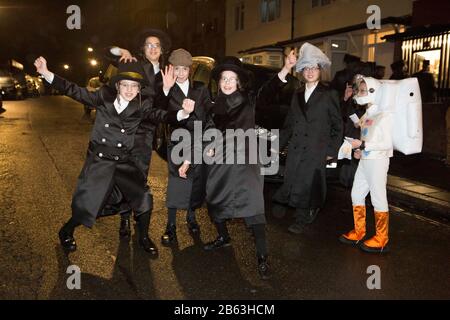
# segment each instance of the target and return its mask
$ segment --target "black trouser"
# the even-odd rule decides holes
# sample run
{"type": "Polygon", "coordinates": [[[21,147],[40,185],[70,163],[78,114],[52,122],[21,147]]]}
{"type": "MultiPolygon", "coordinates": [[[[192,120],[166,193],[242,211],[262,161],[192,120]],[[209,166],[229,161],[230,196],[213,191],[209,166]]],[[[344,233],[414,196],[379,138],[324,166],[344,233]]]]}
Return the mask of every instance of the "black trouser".
{"type": "MultiPolygon", "coordinates": [[[[177,208],[168,208],[168,220],[167,225],[176,225],[176,220],[177,208]]],[[[195,210],[191,208],[187,210],[186,218],[187,222],[194,222],[195,220],[195,210]]]]}
{"type": "Polygon", "coordinates": [[[311,224],[316,218],[319,210],[318,208],[297,208],[295,212],[295,218],[297,223],[305,225],[307,224],[311,224]]]}
{"type": "MultiPolygon", "coordinates": [[[[253,225],[248,225],[252,228],[255,239],[255,241],[256,251],[257,255],[267,255],[268,251],[267,249],[267,245],[265,229],[265,224],[251,224],[253,225]]],[[[223,221],[219,222],[215,222],[215,225],[218,232],[219,236],[225,238],[225,239],[230,237],[226,223],[226,221],[223,221]]]]}

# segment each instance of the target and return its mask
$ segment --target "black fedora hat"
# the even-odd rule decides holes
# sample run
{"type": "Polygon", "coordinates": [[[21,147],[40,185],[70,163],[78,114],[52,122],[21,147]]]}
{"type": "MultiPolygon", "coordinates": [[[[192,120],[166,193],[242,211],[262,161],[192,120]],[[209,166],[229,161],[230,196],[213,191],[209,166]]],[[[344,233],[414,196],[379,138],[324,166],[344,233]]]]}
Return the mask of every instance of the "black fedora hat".
{"type": "Polygon", "coordinates": [[[135,45],[139,52],[140,51],[141,51],[146,39],[149,37],[155,37],[159,39],[161,43],[162,48],[165,53],[169,52],[171,48],[171,40],[168,34],[163,31],[159,29],[149,28],[142,30],[138,35],[135,41],[135,45]]]}
{"type": "Polygon", "coordinates": [[[241,85],[241,86],[245,86],[246,83],[248,83],[250,76],[246,69],[243,68],[243,64],[239,58],[232,56],[227,56],[211,71],[211,77],[218,82],[222,72],[226,71],[230,71],[234,72],[238,75],[241,85]]]}
{"type": "Polygon", "coordinates": [[[114,88],[118,81],[125,80],[129,80],[138,82],[142,85],[146,85],[146,80],[144,74],[145,74],[142,65],[138,62],[132,62],[128,63],[119,63],[117,73],[111,78],[110,82],[110,86],[114,88]]]}

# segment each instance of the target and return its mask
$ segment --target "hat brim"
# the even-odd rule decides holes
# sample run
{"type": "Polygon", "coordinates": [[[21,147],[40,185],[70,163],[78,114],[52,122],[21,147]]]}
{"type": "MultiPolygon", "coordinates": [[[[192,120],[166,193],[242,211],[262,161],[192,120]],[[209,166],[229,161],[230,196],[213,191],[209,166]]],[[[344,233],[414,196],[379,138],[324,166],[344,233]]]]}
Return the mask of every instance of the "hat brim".
{"type": "Polygon", "coordinates": [[[110,81],[110,86],[115,88],[116,83],[122,80],[126,80],[135,81],[141,84],[141,86],[145,85],[146,82],[144,78],[140,74],[132,72],[123,72],[125,73],[120,73],[113,76],[110,81]]]}
{"type": "Polygon", "coordinates": [[[227,71],[231,71],[237,74],[239,78],[241,85],[248,83],[250,76],[248,71],[236,65],[232,64],[222,64],[217,66],[213,69],[211,73],[211,77],[218,82],[222,72],[227,71]]]}
{"type": "Polygon", "coordinates": [[[142,50],[145,40],[149,37],[156,37],[160,40],[162,48],[163,48],[165,52],[169,52],[171,48],[171,40],[168,34],[158,29],[146,29],[142,31],[141,31],[137,38],[136,37],[135,45],[138,50],[142,50]]]}

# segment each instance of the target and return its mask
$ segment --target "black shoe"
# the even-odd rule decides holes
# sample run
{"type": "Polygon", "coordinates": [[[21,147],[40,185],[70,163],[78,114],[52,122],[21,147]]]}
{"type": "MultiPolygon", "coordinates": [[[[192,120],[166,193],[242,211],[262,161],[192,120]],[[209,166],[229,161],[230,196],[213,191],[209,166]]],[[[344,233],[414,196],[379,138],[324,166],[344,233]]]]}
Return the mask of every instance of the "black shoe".
{"type": "Polygon", "coordinates": [[[76,242],[73,236],[63,229],[65,227],[61,228],[58,234],[61,245],[65,251],[72,252],[76,251],[77,247],[76,242]]]}
{"type": "Polygon", "coordinates": [[[269,266],[267,260],[268,256],[266,255],[259,255],[257,256],[258,266],[258,272],[261,278],[261,279],[266,280],[271,278],[271,275],[269,270],[269,266]]]}
{"type": "Polygon", "coordinates": [[[227,247],[231,245],[230,240],[231,242],[231,238],[229,237],[225,238],[221,236],[220,236],[213,241],[208,243],[204,246],[204,248],[205,250],[210,251],[218,249],[223,247],[227,247]]]}
{"type": "Polygon", "coordinates": [[[168,245],[176,241],[177,240],[176,229],[176,225],[167,225],[165,233],[162,235],[161,240],[162,244],[168,245]]]}
{"type": "Polygon", "coordinates": [[[121,238],[130,237],[131,235],[130,217],[125,218],[121,217],[119,233],[119,235],[121,238]]]}
{"type": "Polygon", "coordinates": [[[304,230],[304,225],[296,222],[288,227],[288,231],[294,234],[302,234],[304,230]]]}
{"type": "Polygon", "coordinates": [[[199,234],[200,232],[200,228],[196,220],[194,219],[192,220],[188,220],[187,223],[189,231],[193,234],[199,234]]]}
{"type": "Polygon", "coordinates": [[[158,250],[156,246],[150,238],[146,237],[142,238],[140,238],[138,242],[141,247],[147,252],[151,254],[152,256],[156,257],[158,254],[158,250]]]}

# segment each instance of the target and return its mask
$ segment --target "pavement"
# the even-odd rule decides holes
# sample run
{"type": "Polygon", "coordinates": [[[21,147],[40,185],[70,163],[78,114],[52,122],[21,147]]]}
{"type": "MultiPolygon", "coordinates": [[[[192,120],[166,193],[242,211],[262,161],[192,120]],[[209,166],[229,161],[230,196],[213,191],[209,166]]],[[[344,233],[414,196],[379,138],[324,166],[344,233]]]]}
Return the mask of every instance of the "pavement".
{"type": "Polygon", "coordinates": [[[430,217],[439,218],[450,222],[450,192],[444,189],[409,179],[397,176],[389,175],[387,188],[388,192],[388,198],[391,203],[414,210],[424,215],[429,215],[430,217]]]}
{"type": "MultiPolygon", "coordinates": [[[[391,159],[387,186],[388,200],[390,204],[406,208],[420,215],[434,219],[437,219],[445,223],[450,222],[450,167],[443,160],[424,154],[408,155],[408,156],[395,152],[394,157],[391,159]]],[[[344,189],[337,180],[333,178],[329,180],[330,187],[334,189],[344,189]]]]}

